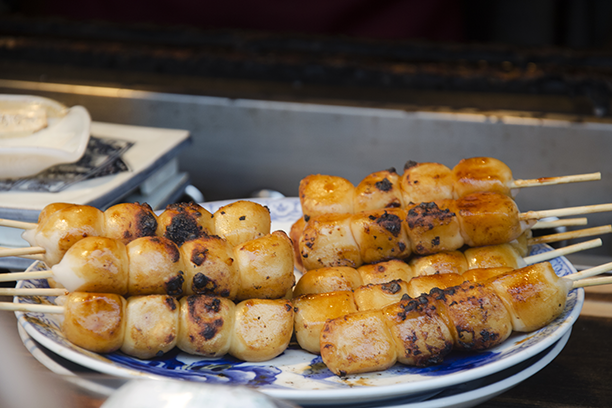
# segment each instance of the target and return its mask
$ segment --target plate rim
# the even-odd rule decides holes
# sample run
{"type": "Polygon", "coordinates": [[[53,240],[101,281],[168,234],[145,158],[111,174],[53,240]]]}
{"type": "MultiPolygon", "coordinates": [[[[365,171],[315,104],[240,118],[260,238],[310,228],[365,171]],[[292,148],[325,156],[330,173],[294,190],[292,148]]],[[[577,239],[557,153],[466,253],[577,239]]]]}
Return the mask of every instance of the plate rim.
{"type": "Polygon", "coordinates": [[[482,403],[508,390],[518,384],[526,380],[550,364],[563,350],[570,338],[572,329],[570,328],[554,345],[548,353],[531,365],[510,376],[482,387],[477,388],[472,390],[438,398],[433,397],[429,400],[405,404],[385,406],[380,408],[452,408],[457,403],[463,404],[478,401],[482,403]]]}
{"type": "Polygon", "coordinates": [[[48,356],[45,350],[55,354],[54,352],[45,348],[40,344],[24,329],[22,325],[18,324],[18,334],[24,346],[33,357],[40,363],[52,372],[61,376],[67,381],[87,391],[109,397],[115,390],[115,389],[82,377],[52,358],[48,356]]]}

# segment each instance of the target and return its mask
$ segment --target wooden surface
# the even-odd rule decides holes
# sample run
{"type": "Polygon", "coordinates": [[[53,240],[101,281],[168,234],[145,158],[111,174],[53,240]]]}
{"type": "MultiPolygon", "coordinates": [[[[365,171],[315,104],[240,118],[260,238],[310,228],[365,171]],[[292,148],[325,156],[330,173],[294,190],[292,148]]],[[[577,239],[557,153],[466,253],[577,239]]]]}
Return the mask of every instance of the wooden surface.
{"type": "Polygon", "coordinates": [[[612,358],[612,350],[609,346],[609,341],[612,337],[612,318],[595,317],[582,315],[575,324],[570,339],[561,353],[547,366],[535,375],[503,394],[487,402],[482,406],[499,408],[506,407],[610,407],[612,400],[612,369],[610,365],[612,358]]]}
{"type": "MultiPolygon", "coordinates": [[[[483,407],[501,408],[518,407],[562,407],[566,408],[581,407],[610,407],[612,399],[612,348],[609,344],[612,337],[612,314],[606,315],[612,304],[612,287],[588,289],[582,314],[575,324],[570,339],[561,353],[547,366],[539,372],[510,390],[482,404],[483,407]]],[[[27,369],[41,377],[38,381],[45,381],[53,387],[53,402],[41,396],[47,408],[53,406],[94,408],[102,405],[105,399],[92,396],[86,392],[57,379],[55,375],[35,360],[21,344],[17,332],[17,323],[12,313],[0,315],[0,328],[3,334],[2,347],[15,346],[15,354],[27,369]]],[[[4,381],[13,370],[5,368],[0,370],[0,381],[4,381]]],[[[0,395],[0,408],[17,408],[8,403],[0,395]]]]}
{"type": "Polygon", "coordinates": [[[503,394],[487,402],[481,406],[500,408],[510,407],[610,407],[612,403],[612,348],[608,346],[612,335],[612,285],[586,288],[586,298],[581,315],[574,325],[570,339],[561,353],[547,366],[535,375],[503,394]]]}

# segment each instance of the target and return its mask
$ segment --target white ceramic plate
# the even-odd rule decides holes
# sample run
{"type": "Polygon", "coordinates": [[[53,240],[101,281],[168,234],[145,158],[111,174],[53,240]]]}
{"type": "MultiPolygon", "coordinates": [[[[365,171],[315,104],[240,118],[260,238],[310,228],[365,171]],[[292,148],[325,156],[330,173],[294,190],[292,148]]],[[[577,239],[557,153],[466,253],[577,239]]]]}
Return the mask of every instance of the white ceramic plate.
{"type": "Polygon", "coordinates": [[[54,373],[61,375],[67,381],[85,390],[98,395],[109,397],[124,381],[118,382],[113,385],[110,380],[99,381],[94,378],[103,376],[94,371],[73,363],[58,356],[41,346],[29,335],[21,325],[18,325],[18,332],[22,342],[27,349],[37,361],[54,373]]]}
{"type": "Polygon", "coordinates": [[[45,98],[33,96],[11,95],[0,95],[0,114],[13,108],[23,110],[42,110],[46,112],[47,120],[47,126],[42,129],[29,134],[16,137],[0,137],[0,179],[19,178],[32,176],[52,166],[59,164],[76,162],[81,158],[89,142],[91,118],[87,110],[81,106],[75,106],[69,109],[55,101],[45,98]]]}
{"type": "MultiPolygon", "coordinates": [[[[550,363],[562,350],[570,337],[571,329],[555,344],[548,349],[533,357],[517,365],[490,376],[445,389],[438,395],[421,402],[406,403],[402,398],[392,401],[388,401],[389,405],[379,405],[375,402],[368,406],[368,408],[464,408],[472,407],[496,396],[506,391],[535,374],[550,363]]],[[[37,360],[51,371],[62,376],[71,383],[93,393],[108,397],[122,385],[124,381],[96,377],[93,371],[74,364],[58,356],[41,346],[29,336],[23,327],[19,325],[18,330],[24,345],[37,360]]]]}
{"type": "MultiPolygon", "coordinates": [[[[50,350],[73,362],[103,373],[130,378],[147,376],[152,378],[167,377],[212,383],[254,386],[272,396],[292,401],[301,405],[328,404],[349,404],[403,397],[417,401],[425,399],[447,387],[486,377],[518,364],[536,355],[551,346],[565,335],[579,315],[584,299],[584,290],[578,289],[570,293],[563,313],[549,325],[532,333],[514,334],[498,347],[480,353],[452,353],[443,364],[425,368],[406,367],[399,364],[386,371],[342,378],[333,375],[324,365],[319,357],[292,346],[280,356],[270,361],[261,363],[245,363],[229,357],[218,360],[208,360],[178,352],[174,350],[160,358],[144,361],[119,353],[100,355],[84,350],[69,343],[63,336],[59,328],[60,320],[57,315],[46,315],[38,313],[16,313],[20,322],[32,337],[50,350]]],[[[273,229],[287,229],[301,214],[298,198],[271,200],[262,199],[254,200],[268,206],[272,215],[273,229]]],[[[550,261],[558,275],[563,276],[576,272],[573,266],[563,257],[550,261]]],[[[45,281],[23,281],[18,286],[45,286],[45,281]]],[[[52,302],[52,299],[41,298],[25,299],[15,299],[20,302],[52,302]]],[[[227,202],[204,204],[211,212],[227,202]]],[[[546,245],[533,247],[532,253],[550,250],[546,245]]],[[[35,264],[33,268],[40,268],[41,264],[35,264]]]]}

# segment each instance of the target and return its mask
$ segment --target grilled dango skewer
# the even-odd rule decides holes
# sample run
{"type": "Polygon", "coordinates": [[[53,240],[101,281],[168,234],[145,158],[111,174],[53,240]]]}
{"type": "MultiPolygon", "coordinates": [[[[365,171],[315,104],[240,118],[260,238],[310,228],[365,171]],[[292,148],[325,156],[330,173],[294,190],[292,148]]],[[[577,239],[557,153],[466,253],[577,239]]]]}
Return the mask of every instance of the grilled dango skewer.
{"type": "Polygon", "coordinates": [[[306,224],[298,244],[304,270],[315,269],[328,266],[348,266],[357,267],[364,263],[371,263],[389,259],[406,257],[412,252],[419,255],[426,255],[439,252],[456,250],[465,245],[472,247],[509,243],[516,239],[539,218],[562,214],[567,215],[612,210],[612,205],[608,204],[533,212],[519,213],[515,203],[509,197],[496,193],[480,193],[464,197],[458,200],[435,203],[426,203],[413,207],[407,213],[400,209],[379,210],[356,214],[329,214],[313,218],[306,224]]]}
{"type": "MultiPolygon", "coordinates": [[[[475,294],[488,290],[487,284],[476,284],[468,282],[445,291],[434,291],[428,296],[423,296],[416,299],[404,299],[379,311],[360,312],[328,320],[321,334],[321,349],[324,361],[332,371],[339,375],[383,369],[399,361],[405,364],[426,365],[438,363],[453,348],[472,350],[486,349],[503,341],[505,331],[493,332],[489,326],[491,307],[485,307],[484,297],[475,294]],[[467,311],[475,309],[472,302],[477,302],[485,319],[476,319],[467,311]],[[351,364],[345,364],[346,355],[340,354],[334,341],[341,341],[343,353],[354,352],[349,356],[351,364]],[[352,327],[345,329],[330,323],[340,319],[352,327]],[[465,320],[454,332],[450,325],[465,320]],[[375,344],[357,343],[373,339],[375,344]],[[446,310],[463,303],[457,310],[446,310]],[[367,323],[359,319],[367,315],[367,323]],[[333,353],[330,361],[326,354],[333,353]],[[429,354],[422,354],[426,349],[429,354]]],[[[538,291],[525,291],[521,297],[520,307],[508,311],[514,330],[531,330],[534,326],[515,324],[516,321],[539,325],[548,323],[558,315],[560,306],[555,306],[560,300],[564,303],[567,292],[573,287],[610,283],[610,278],[575,281],[609,270],[612,264],[608,264],[562,278],[556,276],[550,264],[544,263],[517,271],[513,271],[494,280],[499,282],[499,299],[508,294],[511,303],[525,283],[539,285],[538,291]],[[547,293],[550,305],[545,304],[539,295],[543,290],[547,293]],[[535,312],[537,307],[547,306],[543,312],[535,312]],[[510,283],[504,283],[501,279],[508,279],[510,283]]],[[[66,334],[73,330],[77,333],[68,340],[88,339],[81,345],[99,352],[109,352],[117,349],[117,336],[108,336],[108,329],[124,337],[127,330],[122,324],[122,317],[117,318],[124,310],[125,300],[118,295],[110,295],[111,300],[105,299],[86,303],[83,313],[81,306],[76,306],[74,314],[84,313],[85,322],[102,320],[108,324],[103,327],[94,324],[76,325],[65,330],[66,334]],[[88,331],[94,327],[102,330],[102,336],[88,331]]],[[[268,308],[271,302],[275,302],[277,308],[273,315],[281,313],[283,323],[276,324],[262,323],[266,326],[286,334],[285,328],[290,327],[289,317],[293,318],[293,308],[287,300],[272,301],[263,300],[268,308]]],[[[8,303],[2,305],[1,309],[58,313],[65,313],[65,307],[8,303]]],[[[207,325],[203,319],[195,319],[202,324],[193,329],[201,336],[206,336],[207,330],[217,331],[219,324],[217,316],[213,316],[207,325]]],[[[191,305],[199,299],[211,299],[207,306],[202,306],[208,310],[219,310],[220,301],[230,302],[226,299],[194,294],[191,305]]],[[[105,294],[73,294],[67,296],[88,299],[101,297],[108,298],[105,294]]],[[[507,321],[501,311],[492,321],[503,329],[507,321]]],[[[155,351],[144,345],[136,348],[159,356],[163,350],[155,351]]],[[[255,329],[255,344],[259,344],[262,326],[255,329]]],[[[259,316],[248,320],[247,327],[263,319],[259,316]]],[[[164,295],[151,295],[161,299],[162,304],[171,297],[164,295]]],[[[236,358],[251,359],[236,352],[236,358]]],[[[199,314],[195,309],[188,313],[194,316],[199,314]]],[[[80,320],[68,319],[71,324],[80,320]]],[[[154,331],[165,332],[157,327],[154,331]]],[[[254,309],[252,304],[246,308],[254,309]]],[[[184,336],[179,330],[179,337],[184,336]]]]}
{"type": "Polygon", "coordinates": [[[9,220],[0,220],[0,225],[26,229],[22,236],[32,246],[28,248],[18,248],[14,251],[0,251],[0,256],[32,254],[42,254],[43,260],[51,267],[60,261],[65,253],[73,244],[86,237],[93,236],[101,236],[119,240],[126,244],[137,238],[145,236],[160,236],[170,239],[180,246],[186,241],[208,235],[218,235],[229,240],[232,246],[269,234],[271,224],[269,211],[265,206],[249,201],[241,200],[221,207],[213,214],[195,203],[178,203],[170,205],[157,217],[148,204],[130,203],[116,204],[103,212],[94,207],[83,205],[72,205],[65,203],[54,203],[45,207],[40,214],[38,223],[22,223],[9,220]]]}
{"type": "MultiPolygon", "coordinates": [[[[490,269],[498,267],[517,269],[516,263],[512,258],[510,263],[500,263],[501,257],[485,257],[489,260],[494,259],[499,262],[468,266],[465,256],[459,251],[435,254],[412,261],[408,263],[400,260],[383,261],[375,264],[363,265],[356,269],[349,267],[327,267],[308,271],[301,276],[293,290],[293,296],[297,297],[306,294],[322,293],[346,290],[354,290],[361,286],[371,284],[383,284],[395,280],[401,280],[409,282],[416,278],[423,282],[435,282],[437,276],[450,274],[471,276],[474,270],[490,269]],[[433,278],[426,278],[426,276],[433,276],[433,278]]],[[[527,264],[545,261],[564,255],[599,246],[603,243],[600,239],[596,239],[541,253],[530,257],[522,258],[522,263],[527,264]]],[[[486,250],[495,251],[500,248],[493,246],[486,250]]]]}
{"type": "MultiPolygon", "coordinates": [[[[415,299],[406,298],[379,311],[361,312],[328,320],[321,333],[320,345],[323,361],[331,371],[340,376],[380,370],[390,367],[398,361],[409,364],[424,365],[439,363],[452,349],[467,350],[484,350],[502,343],[513,331],[533,331],[545,326],[555,319],[564,308],[567,295],[572,288],[589,285],[589,281],[575,282],[579,279],[609,270],[612,263],[561,278],[556,275],[550,263],[545,262],[508,272],[483,283],[466,282],[444,290],[436,290],[415,299]],[[422,322],[436,322],[426,330],[418,330],[422,322]],[[415,349],[419,353],[428,352],[424,359],[415,359],[415,349]],[[389,349],[389,344],[395,344],[395,350],[389,349]]],[[[597,283],[610,283],[611,279],[607,278],[597,283]]]]}
{"type": "Polygon", "coordinates": [[[293,260],[291,242],[284,232],[276,231],[270,234],[242,244],[232,248],[227,241],[217,236],[208,236],[189,241],[180,247],[164,237],[142,237],[131,242],[126,246],[119,241],[102,237],[88,237],[81,240],[69,249],[61,262],[53,266],[49,271],[6,274],[0,277],[2,281],[52,277],[71,291],[108,292],[124,295],[165,294],[175,295],[207,293],[239,300],[250,298],[282,298],[294,285],[293,260]]]}
{"type": "Polygon", "coordinates": [[[394,168],[373,173],[367,176],[356,186],[343,177],[317,174],[310,175],[301,180],[299,188],[299,195],[303,212],[307,218],[329,213],[352,213],[387,208],[404,208],[413,203],[429,202],[438,200],[455,199],[477,192],[496,192],[511,196],[518,188],[596,180],[601,178],[601,173],[594,173],[557,177],[551,177],[523,180],[514,180],[510,169],[502,161],[488,157],[475,157],[461,160],[452,170],[441,163],[417,163],[410,160],[405,164],[403,174],[399,175],[394,168]]]}
{"type": "Polygon", "coordinates": [[[135,296],[127,299],[115,294],[75,292],[59,299],[60,305],[48,305],[17,303],[0,303],[0,308],[4,310],[63,314],[61,329],[67,340],[87,350],[99,353],[109,353],[120,350],[127,354],[140,358],[159,357],[176,346],[188,353],[217,358],[227,354],[246,361],[264,361],[275,357],[284,351],[289,343],[293,329],[293,308],[289,300],[281,299],[251,299],[235,304],[229,299],[205,295],[193,295],[182,298],[180,302],[168,295],[135,296]]]}
{"type": "MultiPolygon", "coordinates": [[[[345,310],[355,309],[361,312],[373,310],[380,310],[403,299],[407,296],[413,298],[428,294],[433,290],[445,289],[460,285],[464,282],[481,283],[503,274],[509,274],[515,268],[505,267],[471,269],[462,275],[454,273],[416,276],[408,280],[398,279],[375,284],[371,283],[350,288],[343,285],[334,288],[332,284],[327,285],[328,291],[295,296],[293,300],[296,312],[295,316],[296,322],[295,326],[296,336],[301,347],[313,353],[319,353],[319,345],[315,340],[320,332],[326,318],[340,317],[345,310]]],[[[601,269],[590,273],[600,273],[601,269]]],[[[321,289],[324,285],[318,285],[321,289]]],[[[312,286],[317,287],[316,283],[312,286]]]]}

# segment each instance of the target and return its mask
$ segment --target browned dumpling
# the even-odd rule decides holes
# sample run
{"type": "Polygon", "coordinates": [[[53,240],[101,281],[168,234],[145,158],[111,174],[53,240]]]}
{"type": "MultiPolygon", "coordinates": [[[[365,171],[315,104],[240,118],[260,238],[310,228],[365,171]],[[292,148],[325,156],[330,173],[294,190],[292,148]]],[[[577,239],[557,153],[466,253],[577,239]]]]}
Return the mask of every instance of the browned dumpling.
{"type": "Polygon", "coordinates": [[[354,294],[355,302],[359,311],[375,310],[379,310],[386,306],[401,300],[403,296],[408,294],[408,283],[402,280],[395,280],[387,283],[371,284],[362,286],[354,290],[354,294]]]}
{"type": "Polygon", "coordinates": [[[528,256],[530,252],[529,244],[529,240],[533,235],[532,229],[530,228],[524,231],[516,240],[509,242],[510,245],[512,245],[519,255],[519,256],[524,257],[528,256]]]}
{"type": "Polygon", "coordinates": [[[47,218],[46,222],[39,224],[37,228],[24,231],[23,238],[32,246],[40,246],[45,248],[44,261],[50,267],[60,262],[67,250],[78,241],[84,238],[92,236],[101,236],[104,232],[104,213],[95,207],[80,205],[71,205],[62,208],[50,214],[47,218]]]}
{"type": "Polygon", "coordinates": [[[484,282],[492,278],[514,270],[514,268],[508,267],[494,267],[490,268],[480,268],[470,269],[463,273],[462,276],[466,281],[475,282],[484,282]]]}
{"type": "Polygon", "coordinates": [[[290,301],[285,299],[250,299],[237,304],[233,334],[229,350],[229,354],[239,359],[247,361],[265,361],[277,357],[287,348],[293,334],[294,310],[290,301]]]}
{"type": "Polygon", "coordinates": [[[62,332],[71,343],[97,353],[109,353],[120,349],[124,341],[125,327],[125,313],[126,301],[121,295],[112,294],[73,292],[59,302],[64,304],[64,319],[62,323],[62,332]]]}
{"type": "Polygon", "coordinates": [[[134,240],[127,245],[127,251],[129,267],[128,293],[131,295],[164,294],[179,296],[184,292],[184,267],[178,246],[169,239],[162,237],[143,237],[134,240]]]}
{"type": "Polygon", "coordinates": [[[572,280],[559,278],[549,262],[542,262],[517,270],[508,272],[492,280],[488,284],[502,300],[511,317],[514,330],[522,332],[528,332],[545,326],[557,317],[564,310],[568,292],[572,289],[572,280]]]}
{"type": "Polygon", "coordinates": [[[301,296],[292,300],[295,312],[294,319],[294,328],[297,340],[301,348],[315,354],[320,354],[320,334],[326,320],[357,312],[357,308],[354,301],[353,293],[350,291],[335,291],[335,292],[311,294],[301,296]]]}
{"type": "Polygon", "coordinates": [[[191,202],[189,203],[177,203],[168,205],[164,211],[158,217],[158,225],[156,235],[165,237],[171,240],[180,246],[186,241],[198,238],[207,235],[211,235],[215,234],[215,228],[213,219],[211,213],[196,203],[191,202]]]}
{"type": "Polygon", "coordinates": [[[355,268],[363,264],[360,253],[360,250],[352,234],[351,227],[352,214],[327,214],[313,218],[307,223],[299,243],[300,252],[303,264],[306,270],[316,269],[325,267],[336,266],[349,266],[355,268]]]}
{"type": "Polygon", "coordinates": [[[453,206],[454,200],[441,200],[436,202],[422,203],[418,205],[407,208],[406,224],[406,230],[412,246],[412,251],[419,255],[427,255],[443,251],[452,251],[461,248],[464,244],[464,240],[461,229],[461,225],[453,206]]]}
{"type": "Polygon", "coordinates": [[[511,315],[498,295],[490,288],[480,283],[464,282],[463,284],[443,290],[431,291],[432,296],[441,300],[444,307],[442,312],[448,314],[448,319],[453,323],[449,327],[454,339],[454,349],[459,350],[482,350],[491,348],[501,343],[509,337],[513,328],[511,315]]]}
{"type": "Polygon", "coordinates": [[[415,276],[414,269],[408,264],[405,261],[396,259],[360,266],[357,270],[364,285],[371,284],[385,283],[399,279],[407,282],[415,276]]]}
{"type": "Polygon", "coordinates": [[[350,267],[326,267],[308,271],[301,276],[293,290],[293,296],[296,297],[308,294],[324,293],[338,291],[349,291],[361,286],[363,282],[358,271],[350,267]]]}
{"type": "Polygon", "coordinates": [[[105,229],[104,236],[110,238],[119,240],[126,245],[133,240],[140,237],[151,236],[155,236],[157,228],[157,217],[150,206],[145,203],[121,203],[111,207],[104,211],[105,221],[105,229]]]}
{"type": "Polygon", "coordinates": [[[128,355],[144,359],[160,356],[174,348],[177,341],[179,328],[178,324],[179,304],[173,297],[165,295],[150,295],[146,296],[133,296],[128,299],[125,314],[125,335],[121,350],[128,355]]]}
{"type": "Polygon", "coordinates": [[[346,179],[341,177],[317,174],[315,175],[309,175],[301,180],[299,186],[299,196],[303,213],[307,222],[310,218],[329,213],[349,214],[354,212],[354,187],[352,183],[346,179]]]}
{"type": "Polygon", "coordinates": [[[274,299],[283,297],[290,291],[295,282],[293,258],[293,249],[290,239],[284,231],[276,231],[265,236],[241,244],[233,248],[235,263],[240,275],[240,287],[236,296],[237,301],[256,298],[263,298],[274,299]]]}
{"type": "Polygon", "coordinates": [[[389,208],[402,208],[403,206],[400,182],[401,177],[397,174],[395,168],[389,169],[373,173],[367,176],[355,187],[354,206],[354,212],[368,211],[389,208]]]}
{"type": "Polygon", "coordinates": [[[218,209],[214,214],[215,233],[224,238],[233,246],[239,245],[243,243],[266,235],[270,233],[271,223],[270,213],[268,208],[260,204],[251,201],[241,200],[226,205],[218,209]]]}
{"type": "Polygon", "coordinates": [[[508,243],[518,238],[529,225],[519,220],[519,211],[515,202],[508,196],[497,193],[475,193],[456,200],[456,213],[461,225],[461,232],[466,244],[471,247],[508,243]]]}
{"type": "Polygon", "coordinates": [[[47,282],[50,288],[65,288],[65,286],[58,282],[54,279],[50,277],[48,279],[47,277],[47,282]]]}
{"type": "Polygon", "coordinates": [[[454,340],[446,321],[439,313],[435,303],[427,295],[416,299],[405,299],[386,307],[382,309],[382,314],[395,342],[398,362],[407,365],[421,367],[441,363],[446,355],[452,351],[454,340]]]}
{"type": "Polygon", "coordinates": [[[39,224],[45,223],[50,215],[64,208],[75,205],[71,203],[55,202],[57,203],[51,203],[47,205],[43,208],[39,214],[37,222],[39,224]]]}
{"type": "Polygon", "coordinates": [[[357,245],[360,250],[361,259],[363,263],[370,263],[392,259],[400,259],[407,258],[411,252],[411,247],[403,221],[406,215],[405,210],[398,208],[392,208],[381,210],[375,210],[357,213],[353,215],[350,221],[351,231],[357,245]]]}
{"type": "Polygon", "coordinates": [[[505,266],[517,269],[524,267],[526,263],[516,250],[515,247],[509,244],[500,244],[494,245],[473,248],[469,248],[463,252],[468,263],[469,269],[502,267],[505,266]]]}
{"type": "Polygon", "coordinates": [[[452,170],[452,176],[454,187],[455,198],[459,198],[477,192],[493,192],[511,196],[510,184],[512,180],[512,173],[509,167],[504,163],[497,159],[488,157],[475,157],[461,160],[452,170]]]}
{"type": "Polygon", "coordinates": [[[320,344],[322,360],[333,373],[340,376],[360,373],[386,370],[395,364],[397,360],[397,353],[395,343],[380,310],[359,312],[332,319],[327,320],[321,332],[320,344]]]}
{"type": "Polygon", "coordinates": [[[226,297],[234,300],[240,288],[240,275],[233,258],[233,249],[226,240],[217,236],[206,236],[185,242],[180,248],[181,255],[184,265],[185,287],[185,294],[205,294],[226,297]]]}
{"type": "Polygon", "coordinates": [[[423,256],[418,256],[411,259],[409,263],[413,269],[416,276],[450,273],[462,274],[468,270],[468,264],[463,253],[459,251],[444,251],[439,253],[423,256]]]}
{"type": "Polygon", "coordinates": [[[289,236],[292,242],[294,253],[294,265],[296,269],[300,271],[305,271],[302,263],[302,258],[300,254],[299,243],[300,238],[303,234],[306,223],[304,217],[300,217],[291,225],[289,236]]]}
{"type": "Polygon", "coordinates": [[[453,273],[443,273],[445,274],[424,275],[413,278],[408,284],[407,292],[410,297],[416,298],[424,294],[429,294],[433,288],[444,289],[458,285],[459,285],[467,279],[461,275],[453,273]]]}
{"type": "Polygon", "coordinates": [[[183,351],[189,354],[205,356],[211,358],[220,358],[229,351],[234,331],[234,325],[236,309],[234,303],[229,299],[215,296],[201,295],[192,295],[181,298],[179,316],[179,332],[177,346],[183,351]]]}
{"type": "Polygon", "coordinates": [[[451,170],[447,167],[438,163],[416,163],[411,161],[406,163],[400,185],[402,190],[403,203],[406,207],[411,203],[417,205],[421,203],[449,199],[453,199],[453,187],[451,170]]]}
{"type": "Polygon", "coordinates": [[[111,293],[126,295],[128,290],[128,279],[129,269],[126,246],[118,240],[102,237],[87,237],[76,242],[66,253],[61,261],[52,267],[53,276],[71,292],[88,292],[111,293]]]}

